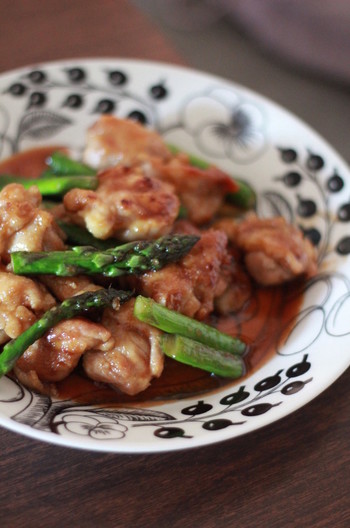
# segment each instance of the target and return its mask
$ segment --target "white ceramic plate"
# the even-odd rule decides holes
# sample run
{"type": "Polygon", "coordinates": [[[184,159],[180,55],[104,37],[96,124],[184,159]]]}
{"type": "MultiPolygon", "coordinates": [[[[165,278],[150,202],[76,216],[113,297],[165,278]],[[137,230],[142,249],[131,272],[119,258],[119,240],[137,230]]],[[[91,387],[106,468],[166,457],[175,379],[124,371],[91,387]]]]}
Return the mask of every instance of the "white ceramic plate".
{"type": "Polygon", "coordinates": [[[341,158],[321,137],[293,115],[255,93],[225,80],[187,69],[162,64],[118,59],[86,59],[38,65],[0,75],[0,158],[33,146],[65,143],[79,149],[83,146],[85,130],[102,112],[112,112],[123,118],[132,116],[159,130],[168,142],[218,165],[232,174],[245,178],[258,192],[258,213],[263,216],[284,215],[288,220],[302,227],[319,248],[320,273],[307,286],[303,305],[286,342],[264,366],[243,381],[216,392],[159,404],[124,406],[116,409],[77,405],[74,401],[57,401],[35,394],[7,377],[0,380],[0,424],[4,427],[40,440],[73,447],[110,452],[158,452],[206,445],[248,433],[288,415],[317,396],[345,371],[350,361],[350,268],[349,264],[350,180],[349,169],[341,158]]]}

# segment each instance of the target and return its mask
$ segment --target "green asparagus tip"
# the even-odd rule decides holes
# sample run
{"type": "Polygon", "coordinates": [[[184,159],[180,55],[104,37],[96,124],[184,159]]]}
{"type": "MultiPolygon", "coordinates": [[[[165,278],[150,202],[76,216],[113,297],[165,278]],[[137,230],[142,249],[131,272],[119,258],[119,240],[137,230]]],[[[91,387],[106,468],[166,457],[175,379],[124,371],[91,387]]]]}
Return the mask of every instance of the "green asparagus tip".
{"type": "Polygon", "coordinates": [[[190,235],[171,235],[154,240],[131,242],[112,248],[104,250],[99,250],[91,246],[74,246],[69,250],[45,252],[38,252],[18,251],[11,253],[11,264],[13,272],[20,275],[33,274],[51,274],[59,276],[72,276],[82,274],[100,274],[110,278],[128,274],[141,274],[147,271],[155,271],[160,269],[170,262],[174,262],[179,260],[190,251],[200,237],[190,235]]]}

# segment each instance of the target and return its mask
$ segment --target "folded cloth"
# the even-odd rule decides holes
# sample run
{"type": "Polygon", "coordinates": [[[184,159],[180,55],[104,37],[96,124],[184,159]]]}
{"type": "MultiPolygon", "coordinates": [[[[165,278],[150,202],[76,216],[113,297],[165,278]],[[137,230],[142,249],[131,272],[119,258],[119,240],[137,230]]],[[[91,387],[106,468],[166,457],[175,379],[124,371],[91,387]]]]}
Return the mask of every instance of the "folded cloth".
{"type": "Polygon", "coordinates": [[[350,79],[350,0],[209,0],[209,2],[230,16],[244,28],[245,32],[253,38],[267,50],[278,56],[301,66],[311,72],[326,75],[334,80],[348,83],[350,79]]]}

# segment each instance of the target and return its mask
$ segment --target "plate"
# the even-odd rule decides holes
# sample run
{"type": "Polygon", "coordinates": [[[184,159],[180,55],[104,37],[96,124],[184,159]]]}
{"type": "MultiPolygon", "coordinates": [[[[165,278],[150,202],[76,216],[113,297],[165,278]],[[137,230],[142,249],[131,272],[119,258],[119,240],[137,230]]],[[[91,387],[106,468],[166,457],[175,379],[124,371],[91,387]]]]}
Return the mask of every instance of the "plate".
{"type": "Polygon", "coordinates": [[[306,284],[302,307],[292,322],[287,338],[268,361],[243,380],[214,391],[189,398],[108,408],[78,404],[73,401],[58,401],[32,392],[7,376],[0,380],[0,424],[6,428],[39,440],[72,447],[100,451],[138,453],[169,451],[203,446],[250,433],[291,413],[306,404],[332,384],[350,365],[350,268],[349,264],[350,176],[348,166],[326,141],[304,123],[279,106],[256,93],[229,81],[189,69],[158,63],[119,59],[83,59],[41,64],[3,74],[0,78],[0,158],[30,147],[54,144],[69,144],[79,151],[83,146],[85,131],[102,113],[113,113],[124,118],[133,118],[158,130],[166,141],[213,163],[232,174],[243,178],[254,187],[258,195],[257,212],[264,217],[283,215],[288,221],[300,226],[317,247],[319,256],[319,274],[306,284]]]}

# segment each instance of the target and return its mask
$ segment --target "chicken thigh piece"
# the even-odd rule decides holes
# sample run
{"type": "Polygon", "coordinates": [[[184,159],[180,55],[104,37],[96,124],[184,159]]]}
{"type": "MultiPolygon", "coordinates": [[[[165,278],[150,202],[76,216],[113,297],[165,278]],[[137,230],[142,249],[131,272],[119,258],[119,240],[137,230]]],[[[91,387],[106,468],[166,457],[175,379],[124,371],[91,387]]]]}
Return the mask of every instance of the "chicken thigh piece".
{"type": "Polygon", "coordinates": [[[95,291],[101,288],[101,286],[96,284],[87,276],[81,275],[70,277],[59,277],[52,275],[41,275],[40,280],[57,299],[61,301],[82,293],[89,291],[95,291]]]}
{"type": "MultiPolygon", "coordinates": [[[[170,309],[176,310],[187,316],[203,320],[213,311],[215,299],[221,295],[227,288],[230,278],[230,257],[227,251],[227,238],[224,232],[213,230],[209,230],[201,233],[201,238],[187,255],[178,262],[170,264],[156,272],[150,271],[136,277],[132,276],[126,278],[130,287],[135,289],[139,293],[152,298],[157,302],[170,309]]],[[[185,228],[188,233],[192,230],[185,228]]]]}
{"type": "Polygon", "coordinates": [[[227,194],[237,192],[238,184],[227,174],[214,166],[208,166],[208,168],[199,168],[190,164],[188,155],[182,153],[173,155],[159,134],[141,125],[130,120],[125,120],[110,116],[102,116],[89,130],[87,134],[87,143],[84,155],[84,161],[101,170],[118,165],[129,167],[136,167],[149,177],[158,179],[172,185],[182,204],[186,208],[189,220],[198,225],[208,222],[219,209],[224,201],[227,194]]]}
{"type": "Polygon", "coordinates": [[[154,377],[159,377],[163,371],[164,359],[159,342],[160,331],[137,320],[133,315],[134,298],[122,306],[118,312],[109,309],[105,310],[101,323],[111,332],[114,340],[114,346],[106,351],[88,351],[83,358],[83,366],[86,373],[93,380],[106,383],[119,390],[129,395],[134,395],[146,389],[154,377]]]}
{"type": "Polygon", "coordinates": [[[242,251],[245,264],[249,273],[257,283],[266,286],[277,285],[300,277],[311,278],[317,271],[317,251],[310,241],[304,237],[300,229],[288,223],[283,217],[265,218],[260,218],[251,213],[245,219],[235,222],[227,220],[220,221],[217,227],[224,229],[232,243],[242,251]]]}
{"type": "Polygon", "coordinates": [[[126,166],[130,166],[143,161],[148,161],[153,158],[160,159],[164,161],[170,159],[171,154],[160,135],[157,133],[131,120],[120,119],[114,116],[104,115],[87,131],[86,145],[83,155],[84,162],[97,169],[102,170],[120,164],[126,166]]]}
{"type": "Polygon", "coordinates": [[[0,258],[4,263],[8,263],[10,258],[9,253],[16,251],[41,251],[60,250],[64,248],[63,234],[57,225],[53,216],[51,213],[40,208],[42,198],[38,189],[34,186],[27,190],[20,184],[13,183],[6,186],[0,191],[0,208],[1,212],[0,221],[0,258]]]}
{"type": "Polygon", "coordinates": [[[174,193],[171,185],[146,175],[141,167],[130,168],[123,166],[118,166],[103,172],[99,176],[99,185],[96,191],[90,191],[79,189],[74,189],[68,192],[64,198],[65,211],[75,223],[83,225],[97,238],[103,239],[114,237],[124,241],[130,241],[158,237],[169,233],[178,214],[180,205],[178,197],[174,193]]]}
{"type": "Polygon", "coordinates": [[[214,166],[210,166],[205,169],[201,169],[190,164],[188,160],[188,156],[180,154],[166,163],[154,162],[153,167],[155,176],[161,180],[170,183],[174,188],[176,193],[185,209],[188,220],[198,226],[200,226],[212,220],[219,210],[224,202],[227,194],[236,192],[238,188],[237,183],[227,174],[214,166]]]}
{"type": "Polygon", "coordinates": [[[0,343],[4,343],[19,336],[23,332],[41,315],[56,304],[55,300],[42,284],[36,282],[29,278],[15,275],[5,271],[0,271],[0,343]]]}
{"type": "Polygon", "coordinates": [[[44,336],[33,343],[16,363],[14,371],[19,380],[29,387],[42,393],[51,392],[50,384],[63,380],[76,368],[81,357],[87,350],[109,350],[114,345],[114,341],[109,331],[101,325],[80,317],[62,321],[48,331],[44,336]]]}

